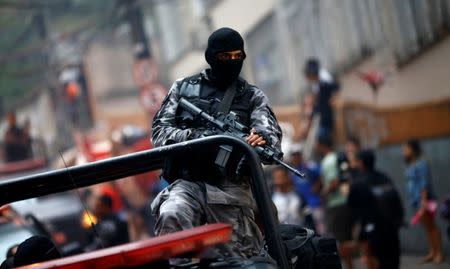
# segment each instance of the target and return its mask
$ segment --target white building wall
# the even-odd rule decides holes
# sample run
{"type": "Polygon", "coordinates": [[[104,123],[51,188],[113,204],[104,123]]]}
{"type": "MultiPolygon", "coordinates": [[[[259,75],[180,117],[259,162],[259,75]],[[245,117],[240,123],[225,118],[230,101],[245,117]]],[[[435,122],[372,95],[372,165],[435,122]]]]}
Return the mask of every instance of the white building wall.
{"type": "Polygon", "coordinates": [[[92,94],[97,98],[103,97],[111,94],[112,91],[128,91],[137,89],[132,77],[133,57],[131,45],[119,42],[118,45],[116,41],[108,44],[107,41],[99,41],[91,45],[85,57],[85,62],[89,85],[92,90],[92,94]]]}
{"type": "MultiPolygon", "coordinates": [[[[222,27],[230,27],[240,32],[244,37],[272,11],[277,1],[275,0],[258,0],[258,5],[253,1],[231,0],[224,0],[226,1],[221,1],[211,9],[208,13],[211,19],[213,29],[216,29],[222,27]]],[[[204,51],[190,51],[186,51],[184,55],[173,64],[170,73],[170,79],[173,81],[178,78],[188,76],[207,67],[207,64],[204,58],[204,51]]]]}
{"type": "Polygon", "coordinates": [[[261,20],[272,12],[278,1],[276,0],[263,0],[253,1],[231,0],[225,0],[216,5],[210,12],[214,28],[226,27],[230,27],[238,31],[242,34],[245,35],[255,28],[261,20]]]}
{"type": "MultiPolygon", "coordinates": [[[[250,82],[262,87],[272,99],[274,105],[296,104],[306,86],[302,71],[305,60],[310,57],[317,57],[323,66],[335,74],[353,66],[371,53],[376,53],[375,61],[377,66],[392,65],[405,62],[413,57],[429,43],[436,40],[440,25],[445,22],[450,25],[450,0],[423,1],[383,0],[378,1],[364,0],[229,0],[215,1],[206,8],[204,0],[193,0],[191,1],[182,1],[185,9],[190,6],[192,11],[186,13],[198,18],[184,18],[185,24],[192,26],[191,31],[196,31],[195,20],[200,25],[202,18],[208,17],[211,21],[210,32],[215,29],[226,26],[236,29],[244,36],[248,57],[244,65],[244,75],[250,82]]],[[[204,47],[198,46],[183,52],[169,67],[169,80],[173,81],[178,78],[188,76],[207,67],[204,57],[204,47]]],[[[196,37],[206,41],[207,34],[201,34],[196,37]]]]}

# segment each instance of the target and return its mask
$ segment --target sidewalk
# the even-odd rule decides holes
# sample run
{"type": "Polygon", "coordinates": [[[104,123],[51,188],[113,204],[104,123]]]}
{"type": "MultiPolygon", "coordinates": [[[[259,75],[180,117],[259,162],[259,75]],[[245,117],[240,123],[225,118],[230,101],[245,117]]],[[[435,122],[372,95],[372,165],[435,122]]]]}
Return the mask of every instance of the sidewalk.
{"type": "MultiPolygon", "coordinates": [[[[425,264],[419,264],[422,257],[418,256],[402,256],[401,260],[401,264],[400,268],[403,269],[439,269],[450,268],[450,260],[447,258],[442,264],[436,265],[431,263],[425,264]]],[[[356,260],[355,261],[355,269],[365,269],[366,267],[361,263],[359,259],[358,259],[356,260]]]]}

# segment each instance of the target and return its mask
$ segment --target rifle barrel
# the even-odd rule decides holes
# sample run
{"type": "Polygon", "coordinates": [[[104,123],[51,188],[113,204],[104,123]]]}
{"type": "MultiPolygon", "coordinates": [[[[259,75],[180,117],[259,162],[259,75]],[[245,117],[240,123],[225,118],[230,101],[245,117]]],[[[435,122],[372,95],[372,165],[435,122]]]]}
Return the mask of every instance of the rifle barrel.
{"type": "Polygon", "coordinates": [[[299,171],[291,166],[287,164],[281,160],[275,157],[274,156],[274,161],[279,164],[283,166],[292,172],[296,175],[302,178],[305,178],[305,174],[299,171]]]}

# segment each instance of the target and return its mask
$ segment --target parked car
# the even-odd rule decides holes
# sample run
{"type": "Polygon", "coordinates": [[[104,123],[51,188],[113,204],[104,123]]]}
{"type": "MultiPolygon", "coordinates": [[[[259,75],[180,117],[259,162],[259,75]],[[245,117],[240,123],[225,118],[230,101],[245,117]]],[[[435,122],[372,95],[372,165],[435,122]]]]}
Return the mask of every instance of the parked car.
{"type": "Polygon", "coordinates": [[[26,200],[10,204],[13,209],[21,215],[33,222],[35,226],[42,226],[41,230],[47,231],[59,247],[62,253],[71,254],[81,253],[84,247],[88,242],[88,235],[86,231],[81,225],[81,217],[83,213],[83,207],[78,197],[72,192],[65,192],[26,200]]]}
{"type": "MultiPolygon", "coordinates": [[[[34,235],[37,229],[38,234],[46,233],[53,238],[63,253],[78,253],[82,251],[82,247],[87,243],[87,235],[85,230],[81,227],[80,220],[83,210],[82,204],[74,192],[63,192],[61,193],[25,200],[11,204],[10,209],[14,211],[20,219],[25,220],[30,225],[17,227],[12,223],[3,227],[4,231],[17,230],[12,234],[17,234],[17,238],[34,235]]],[[[0,182],[4,182],[10,179],[15,178],[25,177],[32,174],[41,173],[50,170],[48,159],[43,142],[34,138],[32,145],[32,154],[30,159],[12,162],[0,163],[0,182]]],[[[3,240],[0,239],[2,247],[4,247],[3,240]]]]}
{"type": "Polygon", "coordinates": [[[28,221],[22,217],[10,207],[6,206],[1,208],[0,211],[0,260],[5,260],[7,252],[9,248],[19,244],[23,241],[32,236],[39,234],[38,229],[28,221]]]}

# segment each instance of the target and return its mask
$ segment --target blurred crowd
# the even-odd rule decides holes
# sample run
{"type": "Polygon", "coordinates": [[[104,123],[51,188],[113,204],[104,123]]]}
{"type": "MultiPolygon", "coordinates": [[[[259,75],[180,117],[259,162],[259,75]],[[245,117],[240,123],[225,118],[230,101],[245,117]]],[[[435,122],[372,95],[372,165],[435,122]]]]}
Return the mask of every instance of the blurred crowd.
{"type": "MultiPolygon", "coordinates": [[[[305,75],[310,82],[311,89],[304,99],[303,114],[302,120],[306,139],[301,143],[290,145],[286,156],[294,167],[306,173],[306,178],[299,178],[282,167],[277,167],[272,171],[271,184],[273,192],[272,199],[277,209],[280,222],[290,224],[302,224],[314,230],[320,234],[335,237],[339,243],[339,251],[346,268],[354,268],[353,257],[359,253],[368,269],[381,268],[400,268],[400,245],[399,230],[404,226],[421,224],[425,231],[429,244],[429,254],[423,258],[423,262],[441,263],[443,259],[441,236],[435,220],[437,213],[437,198],[433,189],[430,167],[422,153],[420,142],[416,140],[406,141],[403,146],[403,152],[398,152],[398,158],[403,158],[405,162],[404,179],[405,185],[397,187],[385,171],[381,171],[377,168],[375,150],[360,147],[358,139],[349,136],[341,152],[333,142],[333,99],[340,86],[329,73],[321,67],[317,59],[310,59],[305,66],[305,75]],[[416,213],[410,221],[405,220],[405,210],[408,205],[416,213]],[[408,200],[403,201],[397,188],[407,188],[408,200]]],[[[449,221],[448,197],[442,207],[442,217],[449,221]]]]}

